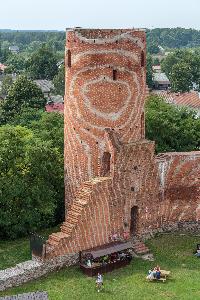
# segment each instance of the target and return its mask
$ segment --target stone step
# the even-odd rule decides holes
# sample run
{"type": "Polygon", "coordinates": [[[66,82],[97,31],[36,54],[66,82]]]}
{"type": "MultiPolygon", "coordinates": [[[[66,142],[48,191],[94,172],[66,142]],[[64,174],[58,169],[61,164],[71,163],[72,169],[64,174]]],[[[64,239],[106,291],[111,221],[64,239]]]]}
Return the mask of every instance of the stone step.
{"type": "Polygon", "coordinates": [[[72,231],[72,230],[65,227],[61,227],[61,230],[64,234],[71,235],[72,231]]]}
{"type": "Polygon", "coordinates": [[[80,214],[79,216],[72,213],[74,212],[70,211],[67,216],[67,222],[69,218],[72,219],[76,220],[77,222],[79,219],[80,214]]]}
{"type": "Polygon", "coordinates": [[[133,249],[136,254],[145,254],[150,252],[149,248],[143,243],[139,241],[135,241],[134,243],[133,241],[133,249]]]}
{"type": "Polygon", "coordinates": [[[68,222],[63,222],[61,226],[62,227],[64,227],[72,229],[75,227],[74,224],[72,224],[68,222]]]}
{"type": "Polygon", "coordinates": [[[78,220],[70,217],[67,217],[67,221],[66,219],[67,222],[72,224],[75,225],[77,224],[78,220]]]}

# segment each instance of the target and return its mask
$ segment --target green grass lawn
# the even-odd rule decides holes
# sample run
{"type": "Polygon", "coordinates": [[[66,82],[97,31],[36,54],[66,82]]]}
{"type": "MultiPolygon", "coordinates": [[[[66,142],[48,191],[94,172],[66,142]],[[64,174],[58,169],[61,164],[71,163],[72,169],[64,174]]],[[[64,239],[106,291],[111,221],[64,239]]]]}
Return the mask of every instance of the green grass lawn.
{"type": "MultiPolygon", "coordinates": [[[[194,257],[193,252],[196,246],[196,243],[200,242],[200,238],[187,235],[164,234],[148,241],[148,245],[154,254],[155,258],[155,262],[146,262],[139,259],[133,259],[132,263],[127,267],[104,275],[104,290],[99,294],[95,289],[95,278],[89,278],[82,274],[78,267],[72,267],[64,269],[58,272],[53,273],[48,276],[16,288],[11,289],[5,292],[0,292],[0,296],[9,295],[26,292],[40,290],[48,291],[50,300],[95,300],[101,299],[130,300],[134,299],[138,300],[143,299],[147,300],[158,299],[200,300],[200,259],[194,257]],[[156,264],[160,265],[162,269],[171,270],[171,278],[164,283],[160,282],[146,282],[145,277],[149,268],[155,266],[156,264]]],[[[0,244],[0,260],[5,262],[0,264],[6,267],[6,256],[7,254],[7,264],[29,257],[27,243],[24,239],[20,241],[3,243],[0,244]],[[4,243],[8,248],[4,247],[4,243]]]]}

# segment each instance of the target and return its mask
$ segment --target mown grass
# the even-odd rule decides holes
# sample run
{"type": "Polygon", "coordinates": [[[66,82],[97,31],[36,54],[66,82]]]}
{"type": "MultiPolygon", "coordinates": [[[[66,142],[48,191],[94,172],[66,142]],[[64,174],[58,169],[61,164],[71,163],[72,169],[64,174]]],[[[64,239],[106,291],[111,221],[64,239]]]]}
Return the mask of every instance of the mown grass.
{"type": "MultiPolygon", "coordinates": [[[[18,263],[31,259],[30,246],[30,242],[28,237],[25,238],[17,239],[13,241],[0,241],[0,270],[14,266],[18,263]]],[[[40,234],[46,238],[47,238],[50,233],[55,232],[60,229],[58,228],[60,227],[54,227],[54,228],[43,230],[38,233],[40,234]]]]}
{"type": "MultiPolygon", "coordinates": [[[[141,300],[163,299],[182,300],[196,300],[200,299],[200,259],[196,258],[193,254],[196,245],[200,240],[200,238],[187,235],[164,234],[147,242],[155,257],[155,262],[147,262],[140,259],[134,259],[128,267],[104,275],[104,289],[101,293],[97,293],[95,289],[95,278],[89,278],[82,274],[78,267],[71,267],[48,275],[48,276],[16,288],[11,289],[5,292],[1,292],[0,296],[8,295],[39,290],[44,290],[48,292],[50,300],[97,300],[95,299],[109,300],[113,299],[118,300],[130,300],[134,299],[141,300]],[[166,283],[158,282],[146,282],[145,278],[147,270],[158,263],[163,268],[171,271],[171,278],[166,283]]],[[[16,257],[13,248],[8,258],[13,261],[11,253],[16,257]]],[[[26,251],[18,247],[19,252],[24,252],[26,251]]],[[[0,252],[0,261],[2,256],[0,252]]],[[[24,253],[21,257],[25,257],[24,253]]]]}

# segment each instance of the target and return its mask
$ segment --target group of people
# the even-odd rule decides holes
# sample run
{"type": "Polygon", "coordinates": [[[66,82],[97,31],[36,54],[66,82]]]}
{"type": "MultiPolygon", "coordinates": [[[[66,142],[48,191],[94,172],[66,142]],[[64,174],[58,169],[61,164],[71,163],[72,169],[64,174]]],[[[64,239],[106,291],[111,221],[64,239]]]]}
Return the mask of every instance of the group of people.
{"type": "Polygon", "coordinates": [[[157,266],[153,268],[148,271],[147,279],[149,280],[160,279],[161,275],[160,267],[157,265],[157,266]]]}

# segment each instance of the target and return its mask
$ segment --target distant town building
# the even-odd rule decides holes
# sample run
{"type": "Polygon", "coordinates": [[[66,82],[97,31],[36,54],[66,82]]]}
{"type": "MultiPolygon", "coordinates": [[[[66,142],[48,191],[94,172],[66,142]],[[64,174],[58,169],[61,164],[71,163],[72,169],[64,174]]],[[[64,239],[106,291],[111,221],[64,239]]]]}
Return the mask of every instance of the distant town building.
{"type": "Polygon", "coordinates": [[[13,46],[9,46],[9,51],[10,51],[14,54],[20,53],[19,52],[19,47],[14,45],[13,46]]]}
{"type": "Polygon", "coordinates": [[[153,83],[154,89],[159,90],[167,90],[170,86],[170,82],[168,78],[165,73],[159,72],[155,72],[157,73],[153,73],[153,83]]]}
{"type": "Polygon", "coordinates": [[[193,91],[186,93],[175,93],[167,91],[153,90],[152,93],[160,96],[168,103],[173,104],[177,106],[181,106],[186,107],[193,110],[197,111],[197,112],[200,117],[200,96],[198,92],[194,91],[193,91]]]}
{"type": "Polygon", "coordinates": [[[51,103],[47,103],[45,107],[45,111],[48,112],[55,112],[64,113],[64,103],[57,103],[49,102],[51,103]]]}
{"type": "Polygon", "coordinates": [[[64,59],[61,60],[56,64],[59,69],[63,64],[64,66],[64,59]]]}
{"type": "Polygon", "coordinates": [[[161,73],[161,66],[159,65],[154,65],[156,66],[152,66],[152,69],[154,73],[161,73]]]}
{"type": "Polygon", "coordinates": [[[7,66],[1,63],[0,64],[0,74],[3,74],[5,70],[7,67],[7,66]]]}
{"type": "Polygon", "coordinates": [[[48,80],[34,80],[34,81],[37,85],[42,91],[44,95],[45,98],[49,99],[51,94],[54,89],[54,85],[53,85],[52,81],[48,80]]]}

